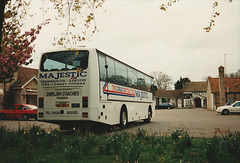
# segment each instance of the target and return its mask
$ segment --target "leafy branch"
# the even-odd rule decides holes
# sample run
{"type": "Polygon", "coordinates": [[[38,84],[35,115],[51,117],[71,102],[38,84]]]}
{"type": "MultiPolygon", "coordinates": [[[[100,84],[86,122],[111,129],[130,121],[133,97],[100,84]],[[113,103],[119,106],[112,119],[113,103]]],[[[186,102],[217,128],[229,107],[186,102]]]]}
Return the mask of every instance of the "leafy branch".
{"type": "MultiPolygon", "coordinates": [[[[215,26],[216,23],[215,20],[216,17],[220,16],[220,13],[216,11],[216,7],[217,8],[219,4],[216,0],[213,4],[213,10],[210,21],[208,26],[203,29],[207,32],[210,32],[213,26],[215,26]]],[[[160,5],[160,10],[166,11],[167,9],[167,8],[171,7],[174,3],[178,2],[180,0],[167,0],[169,1],[165,4],[160,5]]],[[[227,1],[228,3],[232,3],[232,0],[224,0],[227,1]]]]}
{"type": "Polygon", "coordinates": [[[160,5],[160,10],[166,11],[168,7],[172,6],[173,4],[179,1],[180,0],[170,0],[165,4],[160,5]]]}
{"type": "Polygon", "coordinates": [[[207,32],[210,32],[213,26],[215,26],[215,18],[220,15],[220,13],[215,11],[216,7],[218,6],[218,2],[216,0],[213,4],[213,12],[211,18],[211,19],[208,26],[203,29],[207,32]]]}
{"type": "Polygon", "coordinates": [[[104,0],[67,0],[67,3],[63,0],[50,0],[53,4],[55,10],[57,10],[58,14],[55,18],[55,19],[59,21],[59,25],[63,25],[62,24],[61,20],[66,19],[67,19],[67,27],[65,31],[61,33],[61,37],[56,37],[54,38],[55,42],[53,43],[54,47],[56,45],[64,46],[65,48],[70,46],[72,49],[72,44],[76,45],[81,41],[91,38],[96,31],[97,31],[97,27],[95,17],[94,11],[99,8],[103,6],[104,0]],[[74,32],[77,28],[78,33],[74,32]]]}

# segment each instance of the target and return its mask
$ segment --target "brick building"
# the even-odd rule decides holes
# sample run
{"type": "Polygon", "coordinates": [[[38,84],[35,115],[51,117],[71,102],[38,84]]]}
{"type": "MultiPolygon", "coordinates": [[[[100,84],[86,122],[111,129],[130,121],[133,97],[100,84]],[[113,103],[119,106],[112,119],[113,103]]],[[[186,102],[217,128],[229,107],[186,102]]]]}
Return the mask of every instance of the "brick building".
{"type": "Polygon", "coordinates": [[[236,100],[240,100],[240,78],[228,78],[224,77],[224,67],[220,66],[222,67],[219,67],[219,78],[214,78],[208,77],[207,99],[207,109],[210,110],[216,110],[216,108],[223,105],[229,101],[236,100]]]}
{"type": "MultiPolygon", "coordinates": [[[[21,67],[18,72],[15,73],[13,82],[7,83],[6,84],[6,106],[7,108],[14,104],[20,103],[25,104],[30,104],[37,105],[37,78],[38,70],[36,69],[21,67]]],[[[2,110],[4,106],[3,107],[4,89],[4,85],[2,82],[0,85],[0,110],[2,110]]]]}
{"type": "Polygon", "coordinates": [[[177,107],[182,107],[183,103],[182,98],[182,90],[168,90],[158,89],[155,93],[155,104],[158,105],[163,103],[164,102],[168,102],[173,104],[177,107]]]}

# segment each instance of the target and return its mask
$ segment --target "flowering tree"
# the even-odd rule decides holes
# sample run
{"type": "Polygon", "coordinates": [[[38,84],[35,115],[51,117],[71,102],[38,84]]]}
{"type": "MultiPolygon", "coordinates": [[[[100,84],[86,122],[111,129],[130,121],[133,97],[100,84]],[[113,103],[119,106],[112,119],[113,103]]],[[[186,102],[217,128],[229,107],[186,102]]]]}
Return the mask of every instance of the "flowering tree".
{"type": "MultiPolygon", "coordinates": [[[[105,0],[42,0],[43,7],[39,6],[43,11],[43,17],[51,10],[51,16],[54,9],[59,13],[54,13],[55,19],[59,21],[59,25],[62,26],[67,24],[66,30],[63,31],[59,36],[55,38],[55,42],[53,42],[53,45],[60,45],[70,49],[72,45],[76,44],[80,41],[85,40],[91,37],[97,30],[94,11],[99,8],[103,6],[105,0]],[[74,33],[73,29],[79,29],[77,33],[74,33]]],[[[3,21],[5,5],[11,2],[16,4],[19,1],[23,4],[27,4],[32,0],[4,0],[0,0],[0,31],[2,30],[3,21]]],[[[21,5],[21,9],[17,10],[25,14],[29,11],[24,8],[24,12],[20,11],[23,9],[21,5]]],[[[2,37],[2,33],[0,32],[0,41],[2,37]]],[[[1,52],[1,45],[0,50],[1,52]]]]}
{"type": "Polygon", "coordinates": [[[48,24],[49,20],[46,21],[39,25],[35,28],[31,28],[29,31],[23,32],[21,30],[22,24],[21,20],[25,17],[27,13],[26,10],[29,5],[30,4],[20,0],[15,2],[12,4],[10,0],[6,6],[5,13],[3,20],[2,29],[2,35],[0,57],[0,83],[4,83],[4,106],[6,106],[6,83],[12,81],[15,73],[19,69],[22,64],[28,64],[32,61],[27,61],[31,56],[32,51],[33,53],[34,47],[33,43],[37,37],[35,36],[39,33],[42,28],[42,26],[48,24]]]}
{"type": "MultiPolygon", "coordinates": [[[[5,5],[8,0],[1,0],[0,3],[0,31],[2,31],[3,19],[4,15],[5,5]]],[[[0,32],[0,41],[2,38],[2,32],[0,32]]],[[[0,53],[1,51],[1,44],[0,46],[0,53]]]]}
{"type": "Polygon", "coordinates": [[[1,47],[2,45],[2,50],[0,53],[0,58],[1,62],[0,67],[0,83],[13,81],[12,80],[14,74],[19,68],[22,64],[28,64],[32,61],[26,62],[30,58],[34,48],[33,42],[35,41],[36,37],[36,36],[40,31],[43,25],[49,23],[49,20],[44,22],[41,24],[36,27],[38,28],[33,28],[23,33],[21,31],[22,24],[21,20],[27,13],[25,12],[27,8],[29,5],[29,3],[23,3],[23,1],[16,1],[13,5],[10,0],[6,6],[6,10],[5,15],[3,21],[2,36],[1,47]],[[21,11],[19,11],[19,8],[21,8],[21,11]]]}
{"type": "MultiPolygon", "coordinates": [[[[26,16],[28,12],[30,7],[29,7],[31,0],[4,0],[0,2],[1,7],[0,16],[4,16],[2,27],[2,34],[0,54],[0,58],[1,62],[0,67],[0,83],[5,82],[10,82],[12,79],[14,74],[19,68],[23,64],[28,64],[32,61],[26,61],[30,58],[34,48],[33,42],[35,41],[37,35],[40,31],[43,25],[49,23],[49,19],[44,22],[36,28],[32,28],[32,29],[22,34],[21,28],[23,24],[23,20],[26,16]],[[5,9],[4,15],[2,12],[2,8],[4,12],[4,7],[5,9]]],[[[52,6],[43,11],[44,13],[50,10],[55,9],[58,13],[55,17],[56,20],[59,20],[59,25],[63,24],[60,20],[67,21],[67,29],[63,32],[61,36],[55,39],[56,42],[52,45],[61,45],[66,47],[67,44],[75,44],[81,40],[85,40],[89,29],[90,31],[90,35],[94,34],[97,30],[94,13],[93,11],[98,8],[101,7],[105,0],[50,0],[52,6]],[[71,30],[74,28],[82,29],[75,35],[71,30]],[[76,14],[71,14],[74,12],[76,14]],[[75,17],[71,16],[75,15],[75,17]]]]}
{"type": "MultiPolygon", "coordinates": [[[[4,83],[4,93],[5,91],[5,83],[13,80],[14,74],[19,68],[23,64],[27,65],[33,61],[29,60],[34,49],[34,44],[33,44],[43,25],[49,24],[50,19],[46,20],[35,28],[29,29],[31,30],[22,33],[21,28],[23,25],[23,20],[28,13],[31,0],[0,0],[0,32],[0,38],[1,42],[0,51],[0,83],[4,83]]],[[[66,21],[67,18],[67,29],[63,32],[61,36],[55,39],[54,45],[58,44],[66,47],[73,44],[78,44],[76,43],[82,40],[85,40],[87,35],[90,33],[90,38],[97,30],[94,13],[94,10],[102,6],[105,0],[53,0],[47,1],[42,0],[43,4],[50,2],[52,3],[52,7],[43,7],[43,14],[53,10],[53,9],[57,10],[58,14],[56,14],[55,19],[59,21],[59,25],[66,24],[60,21],[61,20],[66,21]],[[78,33],[74,34],[71,30],[75,28],[79,29],[78,33]],[[74,12],[76,14],[71,14],[74,12]],[[75,17],[71,16],[75,15],[75,17]]]]}

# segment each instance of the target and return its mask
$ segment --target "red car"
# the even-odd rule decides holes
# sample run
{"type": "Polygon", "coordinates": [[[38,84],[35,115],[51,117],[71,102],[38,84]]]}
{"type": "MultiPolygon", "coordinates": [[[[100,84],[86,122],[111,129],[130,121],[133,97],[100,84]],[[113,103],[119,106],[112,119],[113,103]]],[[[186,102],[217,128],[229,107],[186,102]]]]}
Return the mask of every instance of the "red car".
{"type": "Polygon", "coordinates": [[[0,111],[0,119],[15,118],[13,119],[23,118],[21,119],[25,121],[28,120],[30,118],[35,118],[36,121],[37,119],[37,106],[29,104],[16,104],[14,105],[8,109],[7,109],[0,111]]]}

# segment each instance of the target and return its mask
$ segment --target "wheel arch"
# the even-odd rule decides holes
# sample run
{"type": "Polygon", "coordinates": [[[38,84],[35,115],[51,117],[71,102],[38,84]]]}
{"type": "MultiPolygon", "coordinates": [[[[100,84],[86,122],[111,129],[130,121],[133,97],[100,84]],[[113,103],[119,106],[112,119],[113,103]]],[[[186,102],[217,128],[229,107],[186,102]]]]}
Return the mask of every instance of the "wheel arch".
{"type": "Polygon", "coordinates": [[[152,107],[150,104],[148,107],[148,111],[152,112],[151,113],[151,118],[153,113],[152,107]]]}
{"type": "Polygon", "coordinates": [[[120,113],[124,110],[126,111],[127,116],[128,118],[128,110],[126,104],[124,104],[121,106],[120,113]]]}
{"type": "Polygon", "coordinates": [[[230,110],[226,108],[225,107],[222,111],[222,114],[226,115],[230,113],[230,110]]]}

